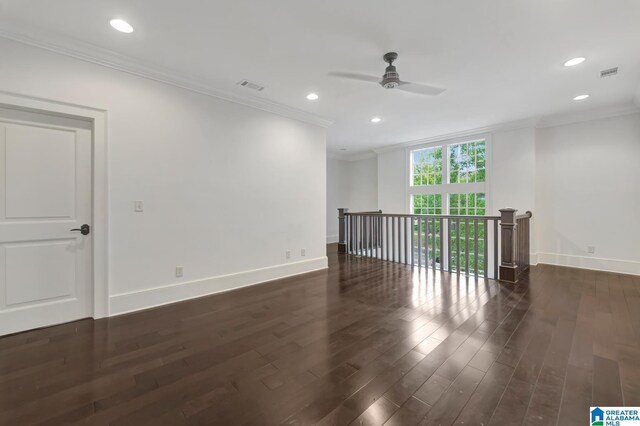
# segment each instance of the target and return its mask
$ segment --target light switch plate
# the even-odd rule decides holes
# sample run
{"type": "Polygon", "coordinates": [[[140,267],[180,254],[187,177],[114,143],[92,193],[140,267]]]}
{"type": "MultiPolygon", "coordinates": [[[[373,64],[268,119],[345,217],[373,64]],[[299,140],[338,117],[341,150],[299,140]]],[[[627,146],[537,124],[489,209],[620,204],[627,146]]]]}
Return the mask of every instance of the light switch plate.
{"type": "Polygon", "coordinates": [[[137,212],[143,212],[144,210],[144,201],[142,200],[136,200],[134,203],[134,211],[137,212]]]}

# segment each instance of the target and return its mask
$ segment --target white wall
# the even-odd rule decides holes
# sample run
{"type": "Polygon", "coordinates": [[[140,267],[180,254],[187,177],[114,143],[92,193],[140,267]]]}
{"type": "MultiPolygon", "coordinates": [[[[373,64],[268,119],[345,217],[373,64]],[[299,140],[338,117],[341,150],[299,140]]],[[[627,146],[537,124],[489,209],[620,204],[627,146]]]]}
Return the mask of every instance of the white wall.
{"type": "Polygon", "coordinates": [[[407,154],[404,149],[400,149],[378,154],[378,199],[379,207],[383,212],[398,213],[409,213],[409,204],[407,192],[407,154]]]}
{"type": "MultiPolygon", "coordinates": [[[[532,263],[536,262],[640,274],[640,165],[640,114],[634,114],[539,129],[529,127],[513,130],[496,131],[490,134],[489,204],[494,215],[503,207],[515,207],[521,212],[532,211],[532,263]],[[596,246],[595,254],[587,254],[587,246],[596,246]]],[[[385,212],[408,212],[407,179],[408,149],[401,148],[378,154],[378,193],[379,207],[385,212]]]]}
{"type": "Polygon", "coordinates": [[[513,130],[494,132],[491,138],[491,163],[489,193],[490,206],[492,210],[491,214],[499,215],[499,208],[512,207],[518,209],[518,214],[522,214],[528,211],[532,211],[534,215],[530,222],[531,230],[531,250],[533,254],[531,260],[533,264],[537,263],[537,258],[535,254],[537,250],[536,227],[538,211],[535,204],[535,182],[536,164],[535,151],[536,135],[534,127],[513,130]]]}
{"type": "Polygon", "coordinates": [[[371,211],[378,210],[377,159],[374,157],[357,160],[345,160],[329,157],[327,161],[327,243],[338,242],[338,231],[337,208],[345,207],[352,211],[371,211]]]}
{"type": "Polygon", "coordinates": [[[539,262],[550,263],[640,274],[640,113],[542,129],[538,130],[536,149],[536,218],[539,262]],[[587,251],[587,246],[595,246],[595,253],[590,255],[587,251]]]}
{"type": "Polygon", "coordinates": [[[349,162],[349,171],[350,181],[349,190],[350,194],[348,207],[352,211],[373,211],[378,209],[378,184],[377,159],[374,157],[349,162]]]}
{"type": "Polygon", "coordinates": [[[109,276],[111,312],[116,313],[191,297],[326,266],[325,248],[326,198],[325,129],[291,119],[199,94],[0,38],[0,90],[58,101],[106,109],[108,113],[110,256],[109,276]],[[145,213],[133,213],[133,200],[145,200],[145,213]],[[175,278],[175,265],[184,265],[184,278],[175,278]],[[292,252],[291,260],[284,259],[286,249],[292,252]],[[301,258],[301,248],[306,249],[306,257],[301,258]]]}
{"type": "Polygon", "coordinates": [[[493,212],[490,214],[498,214],[498,209],[506,207],[518,208],[518,213],[534,210],[535,200],[535,128],[524,128],[514,130],[494,132],[491,138],[491,162],[489,195],[493,212]]]}
{"type": "Polygon", "coordinates": [[[326,237],[327,243],[333,243],[338,241],[338,215],[337,208],[349,207],[350,188],[349,167],[350,162],[335,158],[327,157],[327,189],[326,222],[326,237]]]}

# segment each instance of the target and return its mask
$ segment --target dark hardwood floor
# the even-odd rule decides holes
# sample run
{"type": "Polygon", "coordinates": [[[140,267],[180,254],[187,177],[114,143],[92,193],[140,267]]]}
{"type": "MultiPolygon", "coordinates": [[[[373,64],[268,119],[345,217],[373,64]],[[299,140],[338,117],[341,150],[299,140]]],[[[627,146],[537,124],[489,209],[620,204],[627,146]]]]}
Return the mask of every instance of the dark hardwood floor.
{"type": "Polygon", "coordinates": [[[415,424],[586,425],[590,405],[640,405],[640,277],[547,266],[534,267],[528,278],[515,285],[415,270],[407,266],[340,255],[330,250],[330,269],[129,315],[96,321],[87,320],[0,338],[0,424],[7,425],[47,424],[174,425],[190,424],[249,425],[303,424],[410,425],[415,424]]]}

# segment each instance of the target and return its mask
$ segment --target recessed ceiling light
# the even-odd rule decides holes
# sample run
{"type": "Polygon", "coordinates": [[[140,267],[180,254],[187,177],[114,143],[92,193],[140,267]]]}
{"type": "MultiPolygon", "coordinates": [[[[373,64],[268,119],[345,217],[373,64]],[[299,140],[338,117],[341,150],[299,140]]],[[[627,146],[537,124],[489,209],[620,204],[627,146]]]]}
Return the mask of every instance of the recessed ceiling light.
{"type": "Polygon", "coordinates": [[[584,95],[579,95],[573,98],[573,100],[578,101],[583,100],[589,98],[590,95],[586,94],[582,94],[584,95]]]}
{"type": "Polygon", "coordinates": [[[381,118],[377,117],[375,117],[370,120],[373,123],[377,123],[381,122],[381,118]]]}
{"type": "Polygon", "coordinates": [[[132,33],[134,30],[132,26],[127,22],[121,19],[113,19],[111,20],[110,21],[110,25],[115,29],[121,32],[126,33],[132,33]]]}
{"type": "Polygon", "coordinates": [[[570,67],[581,64],[582,63],[587,59],[583,57],[576,57],[565,62],[564,65],[566,67],[570,67]]]}
{"type": "Polygon", "coordinates": [[[312,100],[310,101],[316,100],[320,97],[315,93],[309,93],[306,97],[307,100],[312,100]]]}

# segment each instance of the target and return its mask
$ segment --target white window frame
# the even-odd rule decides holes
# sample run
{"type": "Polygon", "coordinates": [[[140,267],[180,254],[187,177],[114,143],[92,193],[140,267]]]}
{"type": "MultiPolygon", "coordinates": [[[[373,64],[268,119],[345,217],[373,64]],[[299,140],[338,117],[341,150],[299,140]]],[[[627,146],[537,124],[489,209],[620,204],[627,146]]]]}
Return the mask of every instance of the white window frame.
{"type": "Polygon", "coordinates": [[[492,151],[491,134],[479,134],[463,137],[436,141],[409,147],[406,149],[405,156],[407,163],[405,181],[407,185],[407,196],[406,205],[408,205],[409,213],[413,215],[413,205],[412,201],[413,195],[434,194],[441,194],[443,202],[442,210],[444,215],[448,215],[450,211],[449,198],[449,194],[474,193],[485,193],[485,214],[490,215],[493,210],[490,193],[492,171],[492,151]],[[477,141],[484,140],[486,149],[485,176],[485,182],[463,183],[449,183],[449,146],[477,141]],[[436,185],[428,185],[414,186],[412,172],[412,152],[418,150],[428,148],[441,147],[443,148],[443,158],[442,171],[443,175],[442,184],[436,185]]]}

